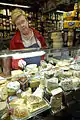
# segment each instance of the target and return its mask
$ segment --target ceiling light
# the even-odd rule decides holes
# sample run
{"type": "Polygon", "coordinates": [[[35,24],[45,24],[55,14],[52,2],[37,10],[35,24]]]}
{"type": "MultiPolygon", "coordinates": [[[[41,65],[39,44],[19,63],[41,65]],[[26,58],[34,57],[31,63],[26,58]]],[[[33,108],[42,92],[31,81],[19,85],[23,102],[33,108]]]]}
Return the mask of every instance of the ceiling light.
{"type": "Polygon", "coordinates": [[[0,2],[0,5],[3,5],[16,7],[29,8],[30,8],[30,6],[26,6],[15,4],[4,3],[0,2]]]}

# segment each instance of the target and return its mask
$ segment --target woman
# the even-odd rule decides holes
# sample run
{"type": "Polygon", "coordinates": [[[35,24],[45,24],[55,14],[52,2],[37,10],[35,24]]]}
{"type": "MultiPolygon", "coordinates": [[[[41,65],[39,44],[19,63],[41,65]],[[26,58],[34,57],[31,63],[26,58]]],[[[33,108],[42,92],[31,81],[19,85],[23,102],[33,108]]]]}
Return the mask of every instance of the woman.
{"type": "MultiPolygon", "coordinates": [[[[10,42],[10,50],[22,49],[27,48],[39,48],[37,47],[42,48],[46,48],[46,44],[44,39],[40,34],[38,31],[33,28],[30,28],[28,23],[28,19],[26,19],[25,12],[22,10],[18,8],[17,8],[13,10],[11,15],[12,21],[16,26],[19,31],[15,34],[10,42]]],[[[38,66],[40,63],[40,57],[34,57],[32,58],[27,58],[23,60],[25,60],[27,64],[36,63],[38,66]]],[[[12,60],[12,68],[14,69],[18,69],[18,63],[19,59],[15,60],[12,60]]]]}

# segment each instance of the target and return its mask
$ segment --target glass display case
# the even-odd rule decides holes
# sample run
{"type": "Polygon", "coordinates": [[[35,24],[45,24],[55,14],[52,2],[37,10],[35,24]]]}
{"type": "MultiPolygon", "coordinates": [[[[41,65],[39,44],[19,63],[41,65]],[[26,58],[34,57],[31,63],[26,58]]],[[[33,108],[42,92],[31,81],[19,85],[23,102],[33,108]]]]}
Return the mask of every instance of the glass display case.
{"type": "MultiPolygon", "coordinates": [[[[76,91],[76,94],[74,95],[78,101],[80,98],[77,96],[79,92],[80,84],[80,55],[80,48],[72,48],[52,49],[37,49],[33,48],[35,49],[30,49],[14,50],[10,51],[8,50],[4,51],[6,50],[1,51],[0,56],[1,63],[0,65],[1,69],[0,74],[0,103],[3,101],[5,101],[8,107],[8,109],[7,113],[9,113],[10,111],[11,119],[14,120],[21,120],[33,118],[33,117],[38,115],[44,112],[44,111],[51,110],[52,115],[57,114],[57,113],[62,111],[67,105],[71,105],[67,103],[74,103],[75,101],[76,100],[72,98],[68,100],[71,100],[67,102],[66,99],[66,95],[69,93],[76,91]],[[44,54],[44,60],[41,60],[40,62],[40,66],[35,65],[37,64],[32,64],[26,65],[23,69],[19,69],[17,70],[11,69],[10,63],[12,58],[19,59],[19,58],[23,58],[37,56],[43,56],[44,54]],[[17,110],[19,116],[15,117],[15,119],[14,118],[15,113],[16,109],[20,111],[18,112],[17,110]],[[27,117],[25,116],[26,112],[25,113],[24,109],[28,110],[29,114],[28,113],[27,117]],[[27,100],[29,99],[32,101],[31,102],[27,100]],[[23,106],[26,105],[26,108],[23,106]],[[64,99],[63,101],[63,97],[64,95],[64,99]],[[23,116],[23,117],[21,116],[22,114],[23,116]],[[5,67],[5,71],[4,69],[5,67]],[[9,68],[9,72],[8,70],[9,68]],[[33,102],[32,100],[33,98],[33,102]],[[55,102],[55,106],[54,104],[55,102]]],[[[1,112],[2,118],[4,114],[4,113],[1,112]]],[[[67,96],[68,98],[74,96],[67,96]]]]}

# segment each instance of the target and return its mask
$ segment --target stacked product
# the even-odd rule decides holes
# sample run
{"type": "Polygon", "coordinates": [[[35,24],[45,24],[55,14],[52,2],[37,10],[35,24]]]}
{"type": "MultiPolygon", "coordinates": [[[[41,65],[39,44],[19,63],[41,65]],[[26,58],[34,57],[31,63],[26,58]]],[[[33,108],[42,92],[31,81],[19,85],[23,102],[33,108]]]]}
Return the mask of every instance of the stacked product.
{"type": "Polygon", "coordinates": [[[53,48],[62,48],[63,44],[62,33],[60,32],[54,32],[51,34],[51,38],[53,41],[53,48]]]}
{"type": "MultiPolygon", "coordinates": [[[[80,3],[75,3],[74,6],[74,10],[72,11],[64,12],[63,16],[64,22],[64,26],[63,24],[64,28],[64,34],[66,33],[67,31],[67,40],[66,39],[65,34],[64,37],[64,41],[67,41],[67,47],[68,46],[69,47],[73,46],[74,42],[74,37],[75,39],[74,34],[76,33],[74,33],[77,28],[79,28],[80,24],[79,18],[80,14],[79,12],[79,8],[80,4],[79,6],[80,3]]],[[[75,42],[76,42],[76,41],[75,40],[75,42]]]]}

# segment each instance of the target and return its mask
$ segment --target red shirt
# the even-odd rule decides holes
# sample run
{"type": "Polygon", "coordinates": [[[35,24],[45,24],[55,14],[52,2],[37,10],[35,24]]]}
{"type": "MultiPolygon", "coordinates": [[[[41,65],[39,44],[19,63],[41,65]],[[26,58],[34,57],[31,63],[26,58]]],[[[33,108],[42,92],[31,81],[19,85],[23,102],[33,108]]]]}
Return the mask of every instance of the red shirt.
{"type": "MultiPolygon", "coordinates": [[[[17,32],[16,33],[13,37],[10,42],[10,50],[23,49],[24,49],[24,47],[23,43],[21,39],[21,35],[19,31],[17,32]]],[[[41,34],[36,30],[34,28],[30,28],[32,29],[35,36],[40,42],[41,44],[41,48],[46,48],[47,46],[45,41],[41,34]]],[[[18,65],[18,61],[21,59],[12,59],[12,68],[15,69],[19,69],[18,65]]]]}
{"type": "MultiPolygon", "coordinates": [[[[23,49],[24,48],[23,41],[22,43],[20,32],[16,32],[16,34],[15,34],[10,42],[10,50],[23,49]]],[[[47,46],[45,41],[41,34],[36,30],[34,28],[30,28],[32,29],[35,36],[40,42],[41,44],[41,48],[46,48],[47,46]]]]}

